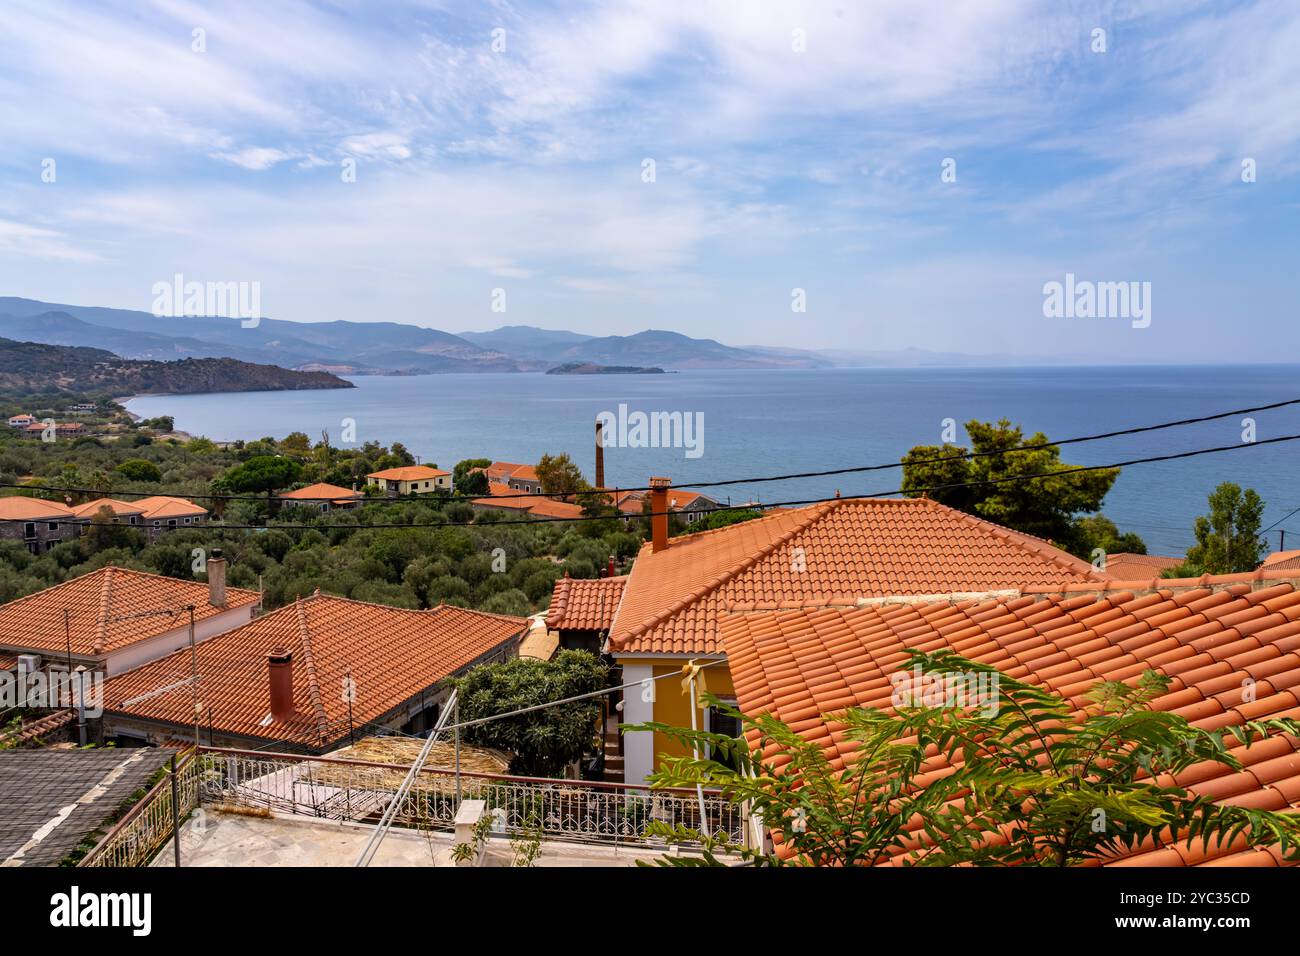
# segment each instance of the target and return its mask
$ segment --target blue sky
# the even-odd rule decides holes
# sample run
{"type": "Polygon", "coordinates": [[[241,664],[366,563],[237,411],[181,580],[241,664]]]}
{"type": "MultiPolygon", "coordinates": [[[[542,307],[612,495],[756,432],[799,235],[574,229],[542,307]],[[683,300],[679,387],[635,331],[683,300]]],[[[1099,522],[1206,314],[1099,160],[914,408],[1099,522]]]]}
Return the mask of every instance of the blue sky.
{"type": "Polygon", "coordinates": [[[928,4],[907,0],[578,3],[140,2],[125,4],[7,0],[0,40],[0,294],[149,310],[154,283],[171,278],[260,282],[263,314],[293,320],[394,320],[462,332],[520,323],[609,335],[663,327],[738,344],[1083,356],[1101,361],[1279,361],[1296,357],[1300,294],[1300,6],[1292,1],[1123,3],[1013,0],[928,4]],[[1043,317],[1043,285],[1070,272],[1085,280],[1151,282],[1152,323],[1043,317]],[[806,289],[807,313],[790,311],[793,288],[806,289]],[[494,288],[506,289],[506,314],[490,311],[494,288]],[[1242,160],[1255,160],[1257,181],[1241,182],[1242,160]],[[956,182],[940,181],[945,158],[956,160],[956,182]],[[644,159],[655,160],[655,182],[642,181],[644,159]],[[55,160],[55,182],[42,182],[44,160],[55,160]],[[1105,52],[1093,52],[1095,29],[1105,30],[1105,52]],[[346,161],[356,162],[356,182],[342,181],[346,161]]]}

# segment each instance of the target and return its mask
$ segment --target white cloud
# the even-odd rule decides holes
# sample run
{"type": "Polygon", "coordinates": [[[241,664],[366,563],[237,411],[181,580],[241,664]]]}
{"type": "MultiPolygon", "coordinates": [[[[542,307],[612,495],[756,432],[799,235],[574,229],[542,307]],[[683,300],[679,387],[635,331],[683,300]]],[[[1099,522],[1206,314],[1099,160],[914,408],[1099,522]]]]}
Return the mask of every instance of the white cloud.
{"type": "Polygon", "coordinates": [[[219,158],[249,170],[258,171],[263,171],[287,160],[294,158],[292,154],[280,149],[268,147],[250,147],[236,152],[221,152],[212,154],[215,158],[219,158]]]}

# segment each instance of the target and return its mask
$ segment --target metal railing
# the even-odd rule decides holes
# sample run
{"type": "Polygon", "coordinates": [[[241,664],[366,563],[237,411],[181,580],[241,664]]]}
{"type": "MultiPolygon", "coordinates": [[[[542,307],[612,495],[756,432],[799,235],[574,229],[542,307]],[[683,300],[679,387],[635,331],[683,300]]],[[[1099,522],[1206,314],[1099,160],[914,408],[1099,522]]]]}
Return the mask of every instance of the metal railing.
{"type": "Polygon", "coordinates": [[[650,789],[613,783],[536,778],[422,768],[410,788],[402,794],[401,787],[410,766],[217,748],[200,748],[200,796],[202,803],[337,820],[375,822],[391,808],[391,826],[424,830],[452,830],[460,798],[484,800],[498,833],[539,835],[543,838],[610,844],[663,845],[664,841],[650,832],[653,823],[690,828],[737,845],[747,841],[747,824],[743,809],[712,791],[705,791],[702,801],[694,789],[650,789]]]}
{"type": "Polygon", "coordinates": [[[175,786],[170,772],[165,776],[109,830],[96,846],[79,861],[79,867],[132,867],[147,866],[163,846],[172,838],[175,824],[186,818],[199,804],[202,762],[191,748],[177,758],[175,769],[175,786]],[[177,809],[173,813],[173,795],[177,809]]]}

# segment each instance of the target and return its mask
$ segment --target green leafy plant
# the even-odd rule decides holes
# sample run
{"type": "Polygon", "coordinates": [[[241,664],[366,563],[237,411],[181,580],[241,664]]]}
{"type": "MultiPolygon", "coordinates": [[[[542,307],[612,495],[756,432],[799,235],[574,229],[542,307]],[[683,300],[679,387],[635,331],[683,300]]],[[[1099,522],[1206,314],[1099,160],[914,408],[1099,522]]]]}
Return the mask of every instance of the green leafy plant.
{"type": "MultiPolygon", "coordinates": [[[[1167,691],[1169,678],[1147,670],[1134,685],[1103,681],[1090,690],[1082,714],[1057,695],[946,651],[928,653],[912,650],[904,667],[932,675],[983,674],[996,679],[996,706],[974,709],[949,706],[901,706],[892,711],[859,707],[831,716],[857,746],[846,767],[836,771],[821,748],[771,716],[740,717],[757,744],[754,751],[742,740],[650,723],[629,730],[654,729],[734,762],[735,769],[716,759],[670,758],[651,778],[653,787],[701,785],[720,788],[728,799],[747,802],[770,828],[781,851],[764,862],[867,865],[893,858],[912,865],[1022,865],[1071,866],[1107,859],[1150,840],[1219,846],[1243,837],[1249,846],[1276,844],[1291,858],[1300,853],[1300,814],[1220,804],[1175,785],[1173,777],[1197,762],[1212,761],[1235,771],[1242,763],[1227,747],[1223,733],[1196,729],[1179,715],[1152,709],[1151,702],[1167,691]],[[950,773],[920,780],[921,768],[937,753],[953,765],[950,773]]],[[[1300,721],[1278,719],[1229,728],[1227,733],[1246,746],[1277,733],[1300,735],[1300,721]]]]}

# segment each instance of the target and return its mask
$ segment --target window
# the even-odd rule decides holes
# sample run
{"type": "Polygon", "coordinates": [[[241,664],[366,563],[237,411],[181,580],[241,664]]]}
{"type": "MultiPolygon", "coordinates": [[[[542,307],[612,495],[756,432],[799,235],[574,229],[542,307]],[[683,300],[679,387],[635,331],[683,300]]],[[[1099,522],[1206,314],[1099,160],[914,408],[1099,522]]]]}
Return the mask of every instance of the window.
{"type": "MultiPolygon", "coordinates": [[[[731,714],[724,712],[717,706],[710,706],[707,710],[705,716],[705,729],[711,732],[725,735],[729,737],[737,738],[742,735],[742,727],[739,719],[731,714]]],[[[734,708],[737,704],[736,700],[723,698],[722,702],[734,708]]],[[[710,753],[710,756],[730,766],[732,761],[722,759],[721,755],[716,756],[710,753]]]]}
{"type": "Polygon", "coordinates": [[[36,527],[34,522],[27,522],[24,526],[24,536],[27,538],[34,538],[36,535],[36,527]]]}
{"type": "Polygon", "coordinates": [[[328,503],[321,503],[319,506],[321,512],[323,513],[328,511],[329,507],[328,503]]]}
{"type": "Polygon", "coordinates": [[[167,523],[169,528],[174,528],[178,525],[176,519],[169,519],[167,523]]]}
{"type": "Polygon", "coordinates": [[[52,532],[57,532],[60,526],[58,522],[48,522],[48,530],[52,532]]]}

